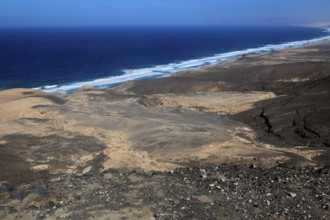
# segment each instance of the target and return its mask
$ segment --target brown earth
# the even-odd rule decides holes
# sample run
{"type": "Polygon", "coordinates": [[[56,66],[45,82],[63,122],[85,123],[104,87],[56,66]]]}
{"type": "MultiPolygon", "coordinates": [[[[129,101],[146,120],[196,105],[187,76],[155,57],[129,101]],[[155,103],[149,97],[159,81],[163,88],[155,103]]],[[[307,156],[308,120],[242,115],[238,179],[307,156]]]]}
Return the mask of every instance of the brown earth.
{"type": "MultiPolygon", "coordinates": [[[[55,95],[29,89],[15,89],[0,92],[0,180],[10,182],[10,189],[2,182],[0,188],[2,208],[0,214],[4,218],[54,218],[58,219],[103,218],[117,219],[121,217],[132,218],[139,216],[160,219],[192,218],[192,215],[184,214],[186,210],[199,209],[198,220],[203,217],[213,219],[220,215],[206,216],[207,210],[182,203],[175,210],[175,215],[169,211],[163,215],[159,213],[163,206],[159,203],[155,206],[145,200],[163,197],[152,193],[172,188],[155,187],[163,182],[172,180],[165,171],[176,169],[180,171],[192,166],[205,167],[207,171],[216,165],[226,163],[221,169],[228,175],[239,165],[243,172],[239,184],[243,184],[244,190],[237,193],[246,193],[250,190],[246,176],[253,175],[261,177],[263,173],[285,176],[286,169],[271,168],[285,163],[295,167],[317,167],[315,172],[321,171],[313,180],[321,182],[328,178],[328,167],[330,160],[330,43],[326,42],[318,45],[260,55],[247,55],[240,59],[203,69],[180,72],[171,77],[128,82],[110,90],[102,90],[86,87],[73,94],[67,95],[55,95]],[[100,206],[99,202],[83,203],[70,201],[58,211],[48,212],[46,206],[50,200],[54,202],[55,197],[31,199],[31,189],[42,182],[48,186],[47,193],[53,195],[64,192],[69,196],[76,193],[75,189],[67,189],[69,183],[55,182],[56,177],[70,174],[80,175],[86,166],[92,166],[95,173],[111,169],[128,178],[132,170],[141,170],[142,175],[147,175],[152,170],[158,172],[161,178],[152,180],[150,194],[139,197],[139,189],[147,186],[148,178],[139,178],[139,187],[130,189],[125,183],[120,191],[122,197],[134,199],[124,207],[116,200],[116,205],[100,206]],[[85,215],[73,217],[89,205],[95,207],[85,215]],[[243,164],[253,164],[263,166],[262,171],[254,169],[250,170],[243,164]],[[31,205],[37,206],[35,210],[25,209],[31,205]],[[135,206],[140,199],[144,201],[135,206]],[[25,192],[30,199],[25,199],[25,192]],[[23,203],[15,199],[22,199],[23,203]]],[[[94,192],[93,184],[108,184],[101,174],[77,179],[78,190],[101,201],[94,192]]],[[[206,195],[202,189],[212,183],[187,186],[191,188],[191,198],[202,203],[225,199],[219,195],[206,195]]],[[[309,194],[318,189],[322,196],[322,202],[313,204],[319,208],[318,219],[325,215],[330,200],[328,191],[308,185],[306,189],[309,194]]],[[[280,200],[274,200],[277,211],[266,218],[289,217],[316,216],[315,212],[285,214],[280,200]]],[[[264,219],[265,213],[255,206],[246,208],[248,217],[264,219]]],[[[292,171],[290,178],[296,179],[288,189],[292,190],[304,181],[300,177],[299,171],[292,171]]],[[[184,185],[181,174],[180,181],[174,181],[175,188],[184,185]]],[[[110,185],[114,187],[122,183],[116,177],[110,185]]],[[[228,218],[234,209],[219,218],[228,218]]],[[[198,169],[193,176],[205,172],[198,169]]],[[[233,200],[238,204],[239,195],[233,200]]],[[[212,177],[212,181],[220,181],[216,177],[212,177]]],[[[293,197],[289,191],[284,195],[293,197]]],[[[266,184],[264,178],[259,184],[266,184]]],[[[229,209],[231,203],[225,203],[229,209]]],[[[330,189],[326,184],[321,186],[330,189]]],[[[108,187],[107,191],[115,192],[108,187]]]]}

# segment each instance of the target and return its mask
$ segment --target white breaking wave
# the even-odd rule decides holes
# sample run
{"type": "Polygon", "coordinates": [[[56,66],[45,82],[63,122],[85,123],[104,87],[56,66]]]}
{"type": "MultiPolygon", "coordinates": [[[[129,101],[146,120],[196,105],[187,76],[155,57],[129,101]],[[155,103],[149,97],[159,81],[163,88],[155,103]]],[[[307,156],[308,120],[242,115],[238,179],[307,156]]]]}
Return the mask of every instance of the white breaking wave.
{"type": "MultiPolygon", "coordinates": [[[[243,50],[217,54],[213,56],[199,59],[196,59],[163,65],[154,66],[149,68],[131,69],[124,70],[124,74],[122,75],[103,78],[97,79],[90,81],[79,82],[63,85],[51,85],[35,88],[36,89],[40,89],[46,92],[53,93],[67,93],[72,92],[86,85],[92,86],[98,88],[108,88],[130,80],[134,80],[148,78],[167,77],[179,71],[195,69],[203,67],[211,66],[222,62],[239,58],[247,54],[260,54],[291,48],[296,48],[311,44],[320,42],[330,40],[330,36],[325,36],[327,37],[323,37],[310,40],[297,41],[281,44],[272,44],[257,48],[243,50]]],[[[324,30],[330,33],[330,27],[324,30]]]]}

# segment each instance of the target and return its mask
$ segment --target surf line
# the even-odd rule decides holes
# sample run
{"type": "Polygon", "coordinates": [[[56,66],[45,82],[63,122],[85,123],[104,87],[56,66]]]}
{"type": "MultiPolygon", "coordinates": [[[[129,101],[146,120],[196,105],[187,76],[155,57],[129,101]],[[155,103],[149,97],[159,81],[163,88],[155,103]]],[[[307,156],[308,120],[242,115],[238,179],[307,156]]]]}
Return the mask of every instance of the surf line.
{"type": "MultiPolygon", "coordinates": [[[[261,47],[229,52],[219,54],[215,54],[214,56],[197,59],[193,59],[176,63],[172,63],[163,65],[159,65],[148,68],[130,69],[123,70],[124,74],[118,76],[114,76],[96,79],[91,81],[77,82],[68,84],[60,85],[48,85],[40,87],[34,88],[35,89],[43,90],[43,91],[51,93],[68,93],[73,92],[86,85],[92,86],[98,88],[110,88],[119,84],[132,80],[151,78],[168,77],[175,73],[185,70],[190,70],[205,67],[211,66],[225,61],[237,59],[244,55],[251,54],[264,54],[269,52],[282,50],[292,48],[297,48],[305,46],[310,44],[319,43],[325,41],[330,40],[330,36],[321,37],[309,40],[296,41],[280,44],[271,44],[261,47]]],[[[330,28],[325,28],[325,32],[330,32],[330,28]]]]}

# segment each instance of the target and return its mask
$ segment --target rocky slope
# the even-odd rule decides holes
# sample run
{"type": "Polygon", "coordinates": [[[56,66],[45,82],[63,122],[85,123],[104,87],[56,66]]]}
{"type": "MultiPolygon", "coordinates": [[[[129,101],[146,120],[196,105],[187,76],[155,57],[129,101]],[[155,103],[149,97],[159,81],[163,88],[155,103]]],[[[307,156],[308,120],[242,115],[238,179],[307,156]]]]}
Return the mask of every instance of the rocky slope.
{"type": "Polygon", "coordinates": [[[329,167],[295,169],[284,164],[279,164],[271,169],[265,169],[254,164],[246,165],[236,165],[222,164],[217,166],[181,168],[164,172],[147,172],[135,170],[128,172],[120,172],[114,169],[109,169],[99,173],[89,172],[82,176],[73,174],[62,175],[50,182],[44,181],[38,181],[27,187],[20,187],[10,192],[4,193],[1,202],[6,201],[6,205],[0,207],[0,214],[9,219],[126,219],[329,219],[330,207],[329,167]]]}
{"type": "Polygon", "coordinates": [[[262,55],[248,55],[238,60],[221,64],[209,68],[178,73],[172,77],[129,82],[110,90],[99,90],[88,86],[71,95],[55,95],[29,89],[17,89],[0,92],[0,205],[0,217],[4,219],[139,219],[309,219],[327,219],[329,214],[329,168],[330,104],[329,100],[330,54],[330,43],[324,43],[303,48],[293,49],[262,55]]]}

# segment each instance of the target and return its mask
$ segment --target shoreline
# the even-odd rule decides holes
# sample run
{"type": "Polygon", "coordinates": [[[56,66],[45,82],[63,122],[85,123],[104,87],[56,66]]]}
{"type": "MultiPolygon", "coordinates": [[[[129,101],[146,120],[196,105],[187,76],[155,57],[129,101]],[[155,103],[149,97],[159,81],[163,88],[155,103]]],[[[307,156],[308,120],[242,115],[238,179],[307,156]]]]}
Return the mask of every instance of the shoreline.
{"type": "Polygon", "coordinates": [[[258,55],[248,55],[236,60],[201,69],[183,71],[170,77],[131,81],[111,89],[97,89],[86,86],[74,93],[58,95],[32,89],[15,89],[0,91],[0,218],[5,219],[165,219],[199,219],[238,218],[263,219],[268,218],[325,219],[329,216],[330,142],[330,42],[321,44],[258,55]]]}
{"type": "MultiPolygon", "coordinates": [[[[259,47],[246,49],[237,51],[233,51],[217,54],[213,56],[187,60],[176,63],[160,65],[138,69],[130,69],[124,70],[124,74],[118,76],[101,78],[84,82],[76,82],[68,84],[59,85],[47,85],[34,88],[40,90],[51,93],[60,94],[69,94],[78,90],[84,86],[90,86],[102,89],[110,89],[131,80],[141,80],[153,78],[158,78],[169,77],[172,75],[182,71],[211,67],[225,62],[232,61],[251,54],[260,54],[260,55],[288,49],[292,49],[310,46],[330,41],[330,35],[327,36],[306,40],[288,42],[280,44],[272,44],[259,47]],[[188,69],[184,66],[190,66],[188,69]]],[[[322,28],[328,32],[330,32],[328,28],[322,28]]]]}
{"type": "MultiPolygon", "coordinates": [[[[313,89],[321,94],[317,99],[327,100],[327,86],[320,79],[327,76],[328,61],[330,60],[330,45],[329,41],[325,43],[310,45],[306,47],[277,51],[267,54],[248,55],[235,60],[200,69],[182,71],[170,77],[130,81],[110,89],[98,89],[86,86],[72,94],[57,95],[31,89],[16,89],[1,91],[2,97],[0,101],[0,130],[3,138],[12,132],[6,126],[14,123],[16,130],[24,133],[26,123],[18,122],[22,120],[32,120],[31,126],[41,126],[36,130],[38,139],[44,128],[57,135],[56,129],[62,127],[69,132],[73,129],[77,132],[95,138],[91,127],[96,127],[99,132],[104,133],[103,129],[111,129],[109,136],[116,139],[122,136],[122,140],[128,140],[122,144],[131,149],[132,145],[146,144],[137,139],[146,135],[146,140],[151,141],[150,146],[159,145],[158,140],[163,134],[164,130],[159,130],[148,122],[143,122],[145,118],[163,117],[168,114],[172,122],[159,121],[162,126],[170,131],[174,129],[179,131],[176,135],[181,133],[190,137],[190,132],[186,132],[175,121],[170,112],[177,111],[175,116],[183,119],[187,127],[196,126],[203,130],[203,125],[195,117],[200,114],[206,117],[201,121],[211,121],[214,130],[222,130],[222,126],[214,124],[214,114],[229,117],[229,122],[225,117],[223,122],[231,124],[228,129],[232,131],[232,126],[247,127],[247,133],[243,135],[243,139],[238,138],[237,143],[241,142],[252,143],[256,141],[256,147],[267,146],[276,151],[276,146],[284,146],[290,151],[290,145],[297,146],[309,146],[312,139],[316,146],[328,145],[326,123],[324,134],[319,134],[315,128],[307,128],[311,131],[305,131],[306,124],[302,128],[277,122],[279,131],[274,128],[265,133],[264,123],[261,114],[269,118],[267,123],[272,123],[278,117],[287,117],[284,112],[293,112],[288,103],[305,93],[310,83],[320,81],[320,91],[313,89]],[[105,119],[118,125],[112,128],[102,124],[102,112],[99,108],[115,108],[114,113],[108,113],[111,117],[105,119]],[[147,126],[147,130],[141,134],[135,134],[134,127],[139,130],[136,124],[147,126]],[[82,115],[88,113],[95,116],[95,125],[82,115]],[[77,120],[84,124],[88,130],[75,126],[77,120]],[[148,137],[148,132],[155,132],[161,136],[148,137]],[[279,111],[276,106],[281,106],[283,102],[288,106],[279,111]],[[284,129],[289,129],[293,138],[287,136],[284,129]],[[48,122],[52,122],[52,126],[46,129],[48,122]],[[281,138],[285,139],[287,143],[283,144],[281,138]],[[78,112],[76,117],[71,112],[78,112]],[[274,116],[279,113],[284,116],[274,116]],[[264,143],[258,143],[260,138],[264,143]],[[123,115],[118,113],[127,112],[123,115]],[[246,135],[254,138],[247,138],[246,135]],[[303,137],[312,135],[308,138],[303,137]],[[267,111],[276,111],[271,113],[267,111]]],[[[306,105],[310,105],[309,100],[313,94],[306,93],[306,102],[296,103],[297,107],[306,105]]],[[[153,152],[149,162],[153,163],[152,156],[164,154],[161,149],[153,152]]],[[[203,149],[207,141],[216,142],[211,135],[211,140],[207,139],[198,144],[203,149]]],[[[165,164],[160,164],[159,168],[168,166],[172,163],[163,159],[165,164]]],[[[101,138],[106,147],[109,138],[101,138]]],[[[231,139],[233,134],[229,133],[224,139],[231,139]]],[[[9,136],[6,143],[14,140],[9,136]]],[[[169,134],[165,142],[172,138],[169,134]]],[[[207,150],[203,157],[211,153],[207,150]]],[[[148,152],[148,148],[139,150],[148,152]]],[[[290,121],[298,119],[282,119],[290,121]]],[[[116,161],[120,167],[121,161],[116,161]]],[[[289,117],[298,117],[293,114],[289,117]]],[[[137,153],[140,157],[144,154],[137,153]]],[[[148,165],[143,165],[147,170],[148,165]]]]}
{"type": "Polygon", "coordinates": [[[171,77],[131,81],[111,89],[98,89],[86,86],[74,93],[58,95],[31,89],[13,89],[0,92],[0,217],[4,219],[64,219],[115,218],[152,219],[175,218],[180,219],[205,218],[216,219],[220,216],[225,219],[240,218],[244,215],[248,218],[289,218],[302,219],[306,218],[325,219],[329,214],[330,134],[330,41],[322,44],[278,51],[266,54],[248,55],[236,60],[201,69],[181,71],[171,77]]]}

